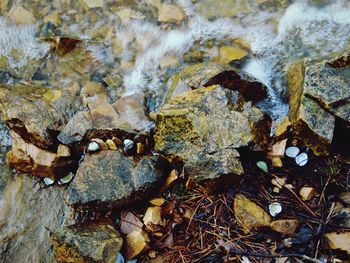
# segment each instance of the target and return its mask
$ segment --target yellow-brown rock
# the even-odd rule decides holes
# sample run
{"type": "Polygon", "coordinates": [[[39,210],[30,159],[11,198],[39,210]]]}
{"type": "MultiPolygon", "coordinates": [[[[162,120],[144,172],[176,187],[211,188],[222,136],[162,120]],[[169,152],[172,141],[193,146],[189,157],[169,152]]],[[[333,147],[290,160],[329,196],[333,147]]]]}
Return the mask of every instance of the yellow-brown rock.
{"type": "Polygon", "coordinates": [[[326,239],[327,237],[329,247],[332,249],[337,249],[345,251],[349,256],[350,254],[350,241],[349,243],[350,237],[350,232],[346,232],[340,233],[333,232],[325,234],[326,239]]]}
{"type": "Polygon", "coordinates": [[[161,4],[159,10],[158,21],[161,22],[171,22],[176,23],[178,24],[182,22],[182,21],[185,17],[185,15],[183,11],[179,6],[171,4],[161,4]]]}
{"type": "Polygon", "coordinates": [[[271,218],[269,214],[263,209],[254,202],[249,199],[241,194],[236,194],[234,201],[234,211],[237,222],[243,229],[246,232],[262,227],[270,226],[271,218]]]}
{"type": "Polygon", "coordinates": [[[234,60],[238,60],[242,59],[248,55],[248,52],[244,49],[239,47],[231,46],[222,46],[221,48],[220,46],[219,53],[218,61],[219,63],[223,63],[225,64],[230,62],[234,60]]]}
{"type": "Polygon", "coordinates": [[[280,219],[282,220],[277,220],[272,222],[270,225],[271,229],[282,234],[289,236],[295,234],[296,227],[297,228],[300,224],[301,223],[297,220],[293,219],[280,219]]]}

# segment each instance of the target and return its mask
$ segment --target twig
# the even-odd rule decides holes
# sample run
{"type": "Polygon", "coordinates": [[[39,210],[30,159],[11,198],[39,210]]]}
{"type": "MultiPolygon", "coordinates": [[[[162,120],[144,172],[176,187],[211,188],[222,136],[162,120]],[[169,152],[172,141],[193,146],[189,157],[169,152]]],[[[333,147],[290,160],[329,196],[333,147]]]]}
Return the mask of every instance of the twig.
{"type": "Polygon", "coordinates": [[[230,250],[230,252],[236,255],[249,256],[253,257],[270,258],[281,258],[286,257],[301,258],[307,260],[311,262],[318,263],[323,263],[323,262],[315,258],[312,258],[305,255],[295,254],[263,254],[251,252],[243,252],[234,250],[230,250]]]}

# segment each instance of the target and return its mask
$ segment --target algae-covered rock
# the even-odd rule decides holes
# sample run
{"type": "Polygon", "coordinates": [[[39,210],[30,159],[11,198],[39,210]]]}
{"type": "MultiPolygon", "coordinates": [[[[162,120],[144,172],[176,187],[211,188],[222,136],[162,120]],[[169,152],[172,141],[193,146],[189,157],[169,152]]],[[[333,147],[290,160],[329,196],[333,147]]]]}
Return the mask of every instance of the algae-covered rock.
{"type": "Polygon", "coordinates": [[[79,97],[73,92],[69,90],[52,89],[32,86],[19,86],[11,88],[0,86],[0,105],[3,115],[3,120],[7,122],[11,129],[21,136],[27,142],[43,148],[49,148],[55,144],[57,134],[62,130],[64,126],[80,107],[81,103],[79,97]]]}
{"type": "MultiPolygon", "coordinates": [[[[264,120],[264,116],[258,109],[248,106],[241,110],[234,110],[235,105],[231,100],[233,95],[231,91],[224,89],[218,85],[214,85],[209,87],[199,89],[180,94],[170,99],[168,103],[163,106],[157,118],[155,140],[155,150],[168,155],[174,155],[180,157],[184,162],[186,172],[195,180],[200,182],[209,179],[214,179],[218,178],[222,175],[243,174],[243,169],[239,160],[239,154],[236,149],[242,147],[247,146],[256,139],[255,132],[255,125],[264,120]]],[[[263,134],[267,131],[262,129],[257,132],[263,134]]]]}
{"type": "Polygon", "coordinates": [[[51,241],[53,246],[55,257],[58,263],[79,262],[104,263],[114,263],[118,253],[122,247],[123,241],[119,234],[111,225],[101,223],[99,224],[93,224],[81,226],[75,225],[58,229],[51,234],[51,241]]]}
{"type": "Polygon", "coordinates": [[[117,151],[100,151],[102,152],[87,155],[77,171],[74,181],[70,184],[67,199],[68,204],[76,208],[80,207],[83,209],[91,207],[95,210],[105,211],[109,208],[119,207],[124,206],[145,198],[145,195],[156,189],[162,182],[167,173],[167,163],[162,157],[158,156],[144,157],[136,164],[126,157],[121,154],[117,151]]]}
{"type": "Polygon", "coordinates": [[[307,146],[311,147],[316,155],[328,155],[333,139],[336,120],[338,118],[350,124],[350,73],[349,69],[347,68],[346,59],[339,59],[328,63],[324,62],[305,60],[291,65],[286,75],[287,84],[290,97],[290,119],[294,127],[294,132],[307,146]]]}

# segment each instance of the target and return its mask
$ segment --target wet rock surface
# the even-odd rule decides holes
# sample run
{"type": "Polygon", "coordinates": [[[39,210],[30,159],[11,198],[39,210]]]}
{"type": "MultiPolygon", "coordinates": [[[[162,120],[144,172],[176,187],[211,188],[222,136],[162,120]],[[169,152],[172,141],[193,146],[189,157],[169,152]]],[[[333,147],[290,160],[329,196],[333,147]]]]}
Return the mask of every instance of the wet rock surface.
{"type": "Polygon", "coordinates": [[[336,120],[340,120],[348,125],[350,124],[349,120],[350,112],[350,98],[349,71],[347,62],[341,63],[338,61],[343,60],[339,58],[338,60],[317,62],[318,61],[310,61],[306,60],[295,64],[291,66],[287,75],[287,83],[289,88],[290,98],[290,117],[294,125],[295,133],[309,146],[310,146],[317,155],[328,155],[333,141],[336,127],[336,120]]]}
{"type": "MultiPolygon", "coordinates": [[[[204,180],[217,178],[221,175],[240,175],[244,172],[240,163],[237,148],[244,147],[255,140],[254,125],[264,120],[264,115],[256,108],[249,106],[244,110],[235,109],[235,101],[231,100],[236,94],[214,85],[209,87],[199,89],[180,94],[170,99],[168,103],[163,106],[157,118],[155,141],[155,150],[165,154],[179,156],[184,162],[185,169],[193,179],[199,182],[204,180]]],[[[261,130],[258,132],[262,133],[265,131],[261,130]]]]}
{"type": "Polygon", "coordinates": [[[115,263],[117,255],[121,248],[123,243],[123,240],[112,225],[100,223],[96,224],[86,225],[83,227],[75,225],[58,229],[51,234],[51,241],[53,245],[53,249],[55,254],[55,258],[58,263],[78,262],[109,263],[115,263]]]}
{"type": "Polygon", "coordinates": [[[121,154],[117,151],[104,151],[94,154],[89,154],[85,157],[78,170],[75,179],[69,187],[69,192],[66,198],[68,204],[72,206],[83,210],[90,207],[95,210],[106,211],[112,208],[121,207],[133,203],[138,200],[141,200],[160,185],[165,178],[164,177],[167,173],[167,162],[162,157],[158,156],[144,157],[136,164],[121,154]]]}
{"type": "Polygon", "coordinates": [[[7,122],[11,129],[21,136],[26,141],[42,148],[47,148],[54,147],[57,134],[81,106],[80,100],[73,91],[57,89],[53,89],[30,86],[21,86],[10,88],[2,86],[0,89],[1,107],[3,114],[3,120],[7,122]]]}

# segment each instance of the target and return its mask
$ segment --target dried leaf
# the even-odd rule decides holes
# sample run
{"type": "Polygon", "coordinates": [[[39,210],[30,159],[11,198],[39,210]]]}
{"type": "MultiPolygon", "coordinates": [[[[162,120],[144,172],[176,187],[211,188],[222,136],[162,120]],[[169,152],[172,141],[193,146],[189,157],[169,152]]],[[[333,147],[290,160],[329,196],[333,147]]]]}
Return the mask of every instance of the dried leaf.
{"type": "Polygon", "coordinates": [[[166,200],[164,198],[158,197],[159,198],[155,198],[149,201],[149,203],[150,203],[155,206],[162,206],[165,202],[166,200]]]}
{"type": "Polygon", "coordinates": [[[130,212],[123,212],[121,216],[121,221],[120,230],[122,233],[127,235],[134,231],[141,231],[143,226],[143,224],[139,218],[134,214],[130,212]]]}
{"type": "Polygon", "coordinates": [[[126,249],[125,258],[128,260],[133,258],[138,255],[142,252],[148,249],[148,242],[150,241],[146,233],[142,230],[140,231],[134,231],[127,235],[126,238],[126,249]]]}

